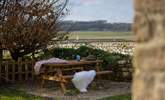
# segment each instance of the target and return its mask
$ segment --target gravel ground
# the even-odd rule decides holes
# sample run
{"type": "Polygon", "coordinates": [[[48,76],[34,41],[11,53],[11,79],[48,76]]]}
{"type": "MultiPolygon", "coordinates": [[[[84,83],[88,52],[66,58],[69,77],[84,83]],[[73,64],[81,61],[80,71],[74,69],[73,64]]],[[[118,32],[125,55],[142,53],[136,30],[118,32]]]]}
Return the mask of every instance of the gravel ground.
{"type": "Polygon", "coordinates": [[[40,89],[36,88],[38,86],[34,86],[34,85],[29,88],[27,88],[27,92],[32,95],[34,95],[41,96],[45,98],[45,100],[95,100],[100,99],[106,97],[125,94],[130,94],[131,92],[131,83],[123,82],[117,82],[105,81],[105,80],[103,81],[95,82],[90,85],[87,93],[80,93],[72,86],[68,86],[68,93],[66,95],[62,95],[58,87],[58,84],[56,87],[53,83],[54,86],[43,88],[42,91],[40,89]]]}

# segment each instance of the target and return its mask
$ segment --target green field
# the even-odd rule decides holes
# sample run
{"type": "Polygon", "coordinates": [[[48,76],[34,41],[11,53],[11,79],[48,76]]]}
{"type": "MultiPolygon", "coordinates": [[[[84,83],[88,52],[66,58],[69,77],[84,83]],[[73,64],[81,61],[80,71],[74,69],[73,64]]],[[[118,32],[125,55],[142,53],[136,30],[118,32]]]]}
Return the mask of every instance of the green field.
{"type": "Polygon", "coordinates": [[[108,32],[94,31],[78,31],[76,32],[71,32],[70,37],[70,39],[133,39],[133,33],[131,32],[108,32]]]}

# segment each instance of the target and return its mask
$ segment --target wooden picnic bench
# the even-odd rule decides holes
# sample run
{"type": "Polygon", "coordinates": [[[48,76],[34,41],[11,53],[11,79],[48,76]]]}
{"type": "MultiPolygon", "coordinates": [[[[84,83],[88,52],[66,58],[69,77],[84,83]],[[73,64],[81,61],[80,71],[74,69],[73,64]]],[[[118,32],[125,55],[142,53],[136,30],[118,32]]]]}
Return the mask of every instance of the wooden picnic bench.
{"type": "Polygon", "coordinates": [[[44,82],[44,80],[48,80],[55,81],[59,82],[63,93],[67,92],[66,91],[66,87],[65,85],[69,82],[68,78],[69,79],[73,78],[75,72],[87,70],[94,70],[96,71],[96,75],[108,74],[112,72],[110,71],[102,71],[101,68],[100,68],[103,61],[99,60],[95,60],[97,61],[69,61],[68,63],[62,64],[43,64],[40,70],[40,75],[39,75],[41,79],[41,88],[43,88],[44,82]]]}

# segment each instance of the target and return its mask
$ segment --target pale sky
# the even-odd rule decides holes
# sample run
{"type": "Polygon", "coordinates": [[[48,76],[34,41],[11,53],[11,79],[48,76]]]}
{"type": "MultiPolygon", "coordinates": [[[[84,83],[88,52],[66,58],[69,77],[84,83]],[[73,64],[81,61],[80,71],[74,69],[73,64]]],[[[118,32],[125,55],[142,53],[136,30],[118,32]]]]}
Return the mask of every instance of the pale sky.
{"type": "Polygon", "coordinates": [[[109,22],[125,22],[129,23],[133,22],[133,18],[134,14],[133,9],[133,0],[69,0],[68,9],[70,10],[69,15],[66,16],[65,19],[66,20],[82,21],[97,20],[107,20],[109,22]]]}

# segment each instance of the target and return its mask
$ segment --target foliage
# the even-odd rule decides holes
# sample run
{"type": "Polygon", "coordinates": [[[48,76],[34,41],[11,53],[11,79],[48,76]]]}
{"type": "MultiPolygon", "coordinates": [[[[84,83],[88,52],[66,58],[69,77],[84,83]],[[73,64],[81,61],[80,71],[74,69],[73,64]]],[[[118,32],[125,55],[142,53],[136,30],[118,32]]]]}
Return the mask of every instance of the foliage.
{"type": "Polygon", "coordinates": [[[53,50],[53,56],[56,57],[66,59],[74,59],[75,56],[77,52],[76,49],[70,48],[57,48],[53,50]]]}
{"type": "Polygon", "coordinates": [[[0,47],[2,47],[10,51],[11,55],[14,60],[17,60],[18,58],[30,53],[34,53],[36,50],[45,49],[48,45],[49,44],[55,44],[56,42],[67,38],[67,32],[58,32],[61,30],[61,26],[59,22],[60,22],[62,17],[66,14],[67,10],[65,12],[64,10],[68,0],[0,0],[0,47]]]}

